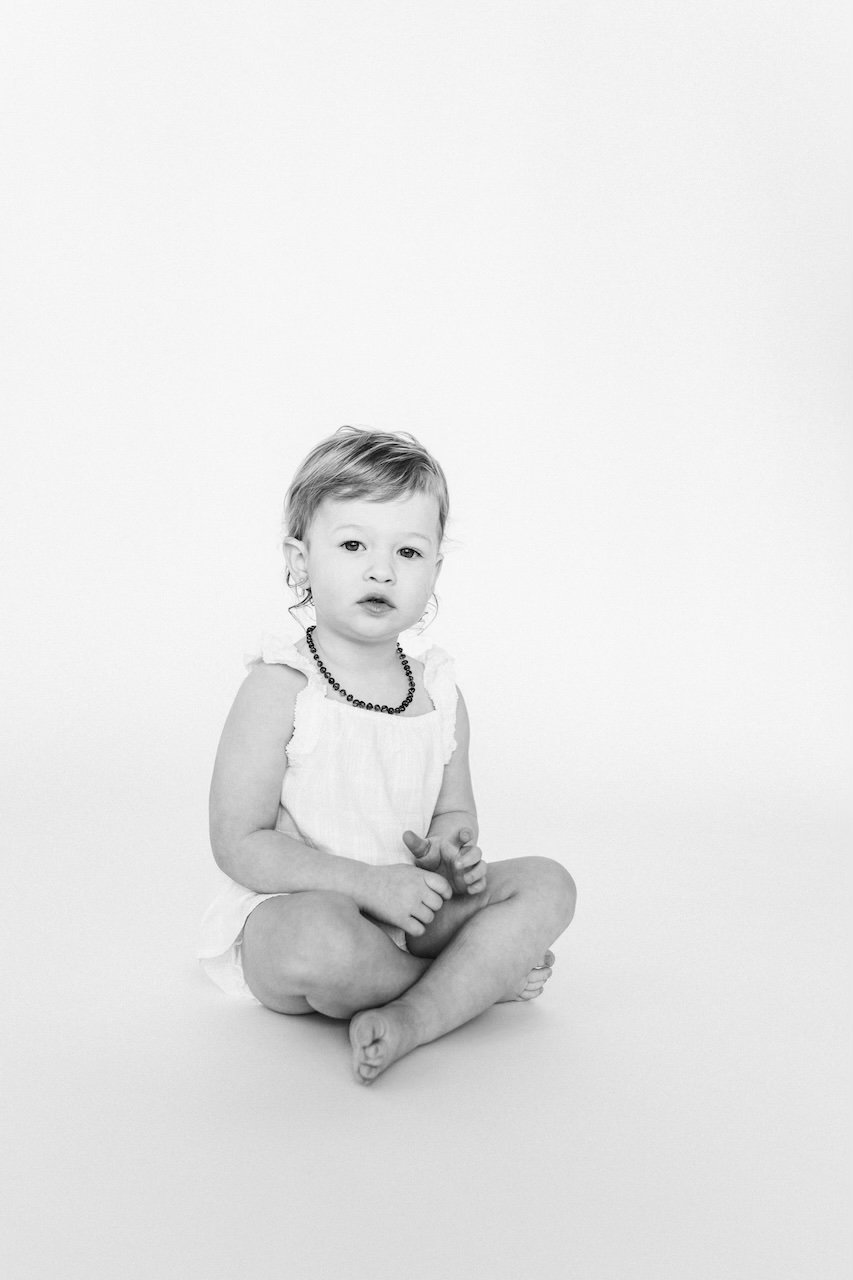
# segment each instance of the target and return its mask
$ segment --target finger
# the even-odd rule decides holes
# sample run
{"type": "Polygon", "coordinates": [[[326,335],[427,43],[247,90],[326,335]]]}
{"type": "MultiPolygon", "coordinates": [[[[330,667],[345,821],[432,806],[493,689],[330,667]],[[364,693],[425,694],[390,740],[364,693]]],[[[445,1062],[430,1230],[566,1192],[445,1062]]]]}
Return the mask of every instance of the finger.
{"type": "Polygon", "coordinates": [[[453,891],[445,878],[434,872],[425,872],[425,881],[429,888],[433,890],[446,900],[449,900],[453,895],[453,891]]]}
{"type": "Polygon", "coordinates": [[[459,856],[459,846],[453,836],[443,836],[438,841],[438,846],[441,858],[448,864],[453,864],[459,856]]]}
{"type": "Polygon", "coordinates": [[[408,919],[408,923],[405,929],[405,933],[415,936],[421,936],[425,931],[424,927],[420,922],[410,915],[408,919]]]}
{"type": "Polygon", "coordinates": [[[425,926],[432,922],[435,913],[425,904],[421,903],[413,910],[412,915],[425,926]]]}
{"type": "Polygon", "coordinates": [[[468,886],[460,873],[454,872],[452,879],[454,894],[459,895],[467,893],[468,889],[468,886]]]}
{"type": "Polygon", "coordinates": [[[436,913],[443,906],[444,900],[438,893],[428,890],[426,895],[423,900],[426,905],[436,913]]]}
{"type": "Polygon", "coordinates": [[[480,848],[474,844],[465,848],[458,853],[456,859],[457,864],[466,870],[473,869],[482,859],[482,854],[480,848]]]}
{"type": "Polygon", "coordinates": [[[441,853],[445,860],[450,861],[459,856],[460,851],[468,845],[473,839],[473,833],[470,828],[462,828],[441,837],[440,842],[441,853]]]}
{"type": "Polygon", "coordinates": [[[431,841],[418,835],[409,829],[403,832],[403,840],[407,847],[414,856],[421,858],[430,852],[431,845],[431,841]]]}

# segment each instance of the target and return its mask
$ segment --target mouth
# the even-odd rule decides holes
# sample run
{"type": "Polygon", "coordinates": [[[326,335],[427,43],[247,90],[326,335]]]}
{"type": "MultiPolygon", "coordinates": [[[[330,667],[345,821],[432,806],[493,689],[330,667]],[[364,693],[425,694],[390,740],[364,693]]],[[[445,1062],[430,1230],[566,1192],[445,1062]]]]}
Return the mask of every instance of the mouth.
{"type": "Polygon", "coordinates": [[[358,601],[358,604],[370,612],[377,613],[386,612],[394,607],[387,598],[381,595],[369,595],[358,601]]]}

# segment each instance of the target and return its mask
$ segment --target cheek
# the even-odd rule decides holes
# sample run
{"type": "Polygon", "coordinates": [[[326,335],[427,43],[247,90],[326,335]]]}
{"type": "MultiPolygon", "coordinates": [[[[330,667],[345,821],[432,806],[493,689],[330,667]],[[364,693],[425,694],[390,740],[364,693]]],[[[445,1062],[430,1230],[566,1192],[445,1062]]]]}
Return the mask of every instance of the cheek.
{"type": "Polygon", "coordinates": [[[311,580],[326,588],[334,588],[340,581],[340,570],[338,565],[327,560],[324,560],[315,564],[311,580]]]}

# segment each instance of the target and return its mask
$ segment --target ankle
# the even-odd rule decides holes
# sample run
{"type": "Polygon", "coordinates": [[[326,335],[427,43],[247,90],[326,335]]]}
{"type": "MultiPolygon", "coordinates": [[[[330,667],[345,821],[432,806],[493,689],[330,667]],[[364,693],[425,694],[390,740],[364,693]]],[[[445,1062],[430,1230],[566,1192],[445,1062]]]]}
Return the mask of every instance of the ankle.
{"type": "Polygon", "coordinates": [[[431,1041],[437,1035],[432,1026],[439,1018],[439,1010],[431,1008],[432,1002],[421,993],[412,1000],[407,992],[387,1006],[383,1011],[394,1019],[401,1038],[407,1045],[409,1050],[431,1041]]]}

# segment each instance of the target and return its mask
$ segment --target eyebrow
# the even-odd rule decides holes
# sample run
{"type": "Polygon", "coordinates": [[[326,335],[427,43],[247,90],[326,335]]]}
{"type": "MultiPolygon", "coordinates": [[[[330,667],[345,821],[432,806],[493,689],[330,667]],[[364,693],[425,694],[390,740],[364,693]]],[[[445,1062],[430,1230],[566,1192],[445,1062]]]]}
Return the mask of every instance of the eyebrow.
{"type": "MultiPolygon", "coordinates": [[[[347,530],[363,533],[373,531],[365,527],[352,524],[345,524],[335,527],[332,531],[333,536],[338,534],[347,530]]],[[[433,541],[429,536],[419,532],[409,532],[399,536],[404,539],[420,539],[429,544],[433,541]]]]}

